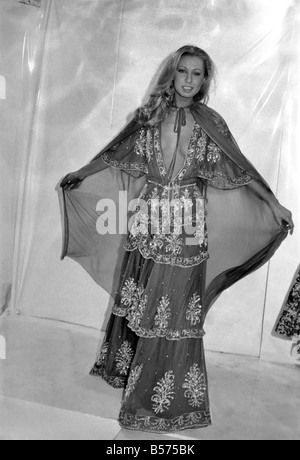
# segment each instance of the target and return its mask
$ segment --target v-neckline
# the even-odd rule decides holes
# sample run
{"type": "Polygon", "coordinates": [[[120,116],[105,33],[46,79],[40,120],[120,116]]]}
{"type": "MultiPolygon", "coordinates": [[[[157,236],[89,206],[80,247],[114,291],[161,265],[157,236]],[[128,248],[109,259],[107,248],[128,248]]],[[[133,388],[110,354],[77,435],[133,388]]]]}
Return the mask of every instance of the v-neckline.
{"type": "MultiPolygon", "coordinates": [[[[177,178],[182,172],[186,166],[194,137],[196,133],[197,123],[195,119],[192,132],[187,149],[185,154],[184,161],[182,166],[178,172],[169,182],[174,182],[177,178]]],[[[164,172],[164,176],[167,176],[168,172],[168,169],[166,165],[162,147],[161,138],[161,122],[155,127],[158,131],[158,137],[159,137],[157,146],[158,146],[161,159],[159,162],[163,164],[164,172]]],[[[160,169],[159,167],[161,175],[161,168],[160,169]]]]}

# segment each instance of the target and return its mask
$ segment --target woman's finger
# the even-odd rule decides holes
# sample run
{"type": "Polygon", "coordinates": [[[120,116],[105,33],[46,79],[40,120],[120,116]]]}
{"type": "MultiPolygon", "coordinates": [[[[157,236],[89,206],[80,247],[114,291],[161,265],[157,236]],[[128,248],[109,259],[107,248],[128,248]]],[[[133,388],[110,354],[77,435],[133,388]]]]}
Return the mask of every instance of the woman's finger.
{"type": "Polygon", "coordinates": [[[73,182],[71,181],[67,181],[63,186],[64,190],[70,190],[73,184],[73,182]]]}
{"type": "Polygon", "coordinates": [[[289,211],[287,215],[285,216],[283,220],[285,227],[285,228],[288,232],[289,230],[291,235],[292,235],[294,230],[294,223],[292,217],[292,213],[289,211]]]}
{"type": "Polygon", "coordinates": [[[74,180],[72,180],[68,181],[66,185],[65,190],[72,190],[76,189],[80,187],[82,181],[78,179],[74,180]]]}
{"type": "Polygon", "coordinates": [[[70,187],[71,183],[67,182],[66,182],[62,184],[62,188],[66,189],[66,190],[70,187]]]}
{"type": "Polygon", "coordinates": [[[283,221],[282,220],[285,230],[289,231],[292,236],[294,229],[294,224],[292,220],[292,219],[285,218],[283,221]]]}
{"type": "Polygon", "coordinates": [[[68,178],[69,174],[65,176],[61,182],[60,186],[63,188],[64,187],[65,187],[68,182],[68,178]]]}

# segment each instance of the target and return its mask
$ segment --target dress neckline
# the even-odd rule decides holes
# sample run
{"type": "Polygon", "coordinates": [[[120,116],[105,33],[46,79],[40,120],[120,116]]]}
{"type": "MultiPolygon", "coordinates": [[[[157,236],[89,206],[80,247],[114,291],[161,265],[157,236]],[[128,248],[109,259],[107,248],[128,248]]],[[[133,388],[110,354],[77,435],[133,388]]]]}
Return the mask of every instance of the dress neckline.
{"type": "MultiPolygon", "coordinates": [[[[166,165],[161,142],[161,122],[154,126],[157,131],[158,141],[155,145],[157,146],[156,150],[157,160],[160,172],[164,179],[167,175],[168,169],[166,165]]],[[[185,169],[190,158],[191,153],[193,154],[195,152],[191,152],[193,144],[194,139],[197,132],[198,125],[196,121],[194,120],[193,130],[189,142],[185,155],[183,165],[173,178],[168,182],[174,182],[178,177],[185,169]]]]}

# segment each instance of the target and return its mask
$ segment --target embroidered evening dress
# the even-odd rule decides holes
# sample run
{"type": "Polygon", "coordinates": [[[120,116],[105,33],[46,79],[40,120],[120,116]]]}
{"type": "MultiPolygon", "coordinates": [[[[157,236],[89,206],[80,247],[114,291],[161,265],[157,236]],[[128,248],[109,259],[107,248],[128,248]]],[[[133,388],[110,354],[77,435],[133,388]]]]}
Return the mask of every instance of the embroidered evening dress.
{"type": "Polygon", "coordinates": [[[108,168],[87,178],[78,190],[64,192],[65,230],[64,254],[76,260],[88,271],[97,283],[111,293],[113,301],[112,312],[106,331],[104,340],[91,374],[102,377],[113,387],[124,389],[119,421],[123,428],[163,433],[211,425],[207,375],[203,348],[204,322],[210,307],[223,290],[267,261],[287,235],[286,231],[278,227],[268,203],[254,194],[248,186],[254,179],[269,190],[267,185],[256,170],[243,156],[223,119],[214,110],[198,103],[191,111],[194,116],[195,124],[183,165],[177,175],[168,181],[161,143],[160,124],[150,127],[131,122],[93,161],[101,158],[108,168]],[[126,190],[131,198],[138,199],[130,220],[130,230],[121,235],[99,235],[95,230],[99,215],[96,211],[99,197],[108,196],[118,201],[117,190],[126,190]],[[188,215],[187,219],[180,220],[181,215],[188,215]]]}

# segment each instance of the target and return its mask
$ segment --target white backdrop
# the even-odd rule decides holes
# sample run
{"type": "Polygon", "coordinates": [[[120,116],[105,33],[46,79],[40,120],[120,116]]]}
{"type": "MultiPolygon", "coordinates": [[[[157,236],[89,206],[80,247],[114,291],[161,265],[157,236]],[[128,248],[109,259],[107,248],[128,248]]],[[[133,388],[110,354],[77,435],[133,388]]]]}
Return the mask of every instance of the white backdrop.
{"type": "Polygon", "coordinates": [[[144,101],[150,83],[162,60],[172,51],[185,44],[194,44],[208,50],[217,65],[220,76],[217,91],[211,95],[210,105],[224,116],[244,153],[268,181],[282,203],[293,210],[296,227],[295,235],[285,241],[270,263],[224,293],[214,306],[207,320],[206,349],[257,356],[276,361],[291,362],[288,343],[271,336],[271,331],[300,259],[299,158],[299,141],[296,135],[299,130],[299,59],[296,45],[299,41],[300,2],[285,0],[152,0],[43,0],[41,9],[9,0],[0,0],[1,35],[0,52],[0,73],[6,78],[7,98],[0,101],[1,131],[1,247],[1,284],[12,284],[11,312],[65,321],[98,328],[103,327],[108,315],[108,297],[89,277],[80,266],[70,260],[60,261],[62,237],[60,209],[56,187],[62,176],[88,162],[123,126],[132,112],[144,101]]]}

